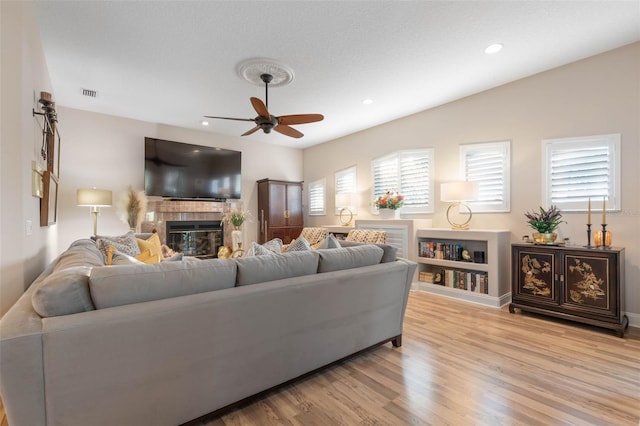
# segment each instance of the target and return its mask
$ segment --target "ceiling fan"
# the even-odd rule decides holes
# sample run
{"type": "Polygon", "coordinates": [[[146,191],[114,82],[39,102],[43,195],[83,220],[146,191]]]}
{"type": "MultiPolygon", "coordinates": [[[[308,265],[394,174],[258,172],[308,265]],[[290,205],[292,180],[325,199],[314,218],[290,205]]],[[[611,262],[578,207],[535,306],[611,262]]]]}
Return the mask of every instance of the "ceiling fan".
{"type": "Polygon", "coordinates": [[[208,118],[255,122],[256,126],[241,135],[242,136],[250,135],[260,129],[265,133],[269,133],[273,130],[290,137],[296,138],[300,138],[304,136],[301,132],[289,126],[291,125],[302,124],[322,121],[325,117],[321,114],[304,114],[275,116],[270,114],[268,110],[268,85],[274,79],[271,74],[265,73],[260,75],[261,80],[265,83],[265,104],[259,98],[251,97],[250,101],[258,116],[252,119],[211,116],[204,116],[208,118]]]}

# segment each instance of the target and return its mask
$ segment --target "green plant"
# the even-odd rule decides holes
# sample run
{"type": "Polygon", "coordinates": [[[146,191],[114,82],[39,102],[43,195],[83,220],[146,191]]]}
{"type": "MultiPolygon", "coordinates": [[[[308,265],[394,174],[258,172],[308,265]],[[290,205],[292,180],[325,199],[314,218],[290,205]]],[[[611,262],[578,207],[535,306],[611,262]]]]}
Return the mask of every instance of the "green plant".
{"type": "Polygon", "coordinates": [[[546,210],[542,207],[539,208],[539,212],[528,212],[524,214],[528,220],[527,223],[539,233],[553,233],[563,221],[561,212],[556,206],[552,205],[549,209],[546,210]]]}
{"type": "Polygon", "coordinates": [[[250,213],[246,211],[234,210],[228,213],[224,216],[223,221],[227,223],[231,223],[235,227],[240,227],[243,223],[249,219],[250,213]]]}
{"type": "Polygon", "coordinates": [[[386,193],[378,197],[374,202],[375,207],[378,209],[389,209],[394,210],[398,209],[402,207],[404,203],[404,196],[396,192],[387,191],[386,193]]]}

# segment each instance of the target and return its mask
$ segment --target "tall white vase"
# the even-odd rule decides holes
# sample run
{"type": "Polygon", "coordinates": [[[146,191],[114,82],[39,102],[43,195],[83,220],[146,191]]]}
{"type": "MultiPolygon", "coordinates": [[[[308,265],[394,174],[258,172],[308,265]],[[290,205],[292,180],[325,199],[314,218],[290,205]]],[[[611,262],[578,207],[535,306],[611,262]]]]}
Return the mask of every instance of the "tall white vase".
{"type": "Polygon", "coordinates": [[[232,244],[232,248],[234,251],[238,249],[242,243],[243,234],[239,227],[236,228],[236,229],[231,232],[232,244]]]}

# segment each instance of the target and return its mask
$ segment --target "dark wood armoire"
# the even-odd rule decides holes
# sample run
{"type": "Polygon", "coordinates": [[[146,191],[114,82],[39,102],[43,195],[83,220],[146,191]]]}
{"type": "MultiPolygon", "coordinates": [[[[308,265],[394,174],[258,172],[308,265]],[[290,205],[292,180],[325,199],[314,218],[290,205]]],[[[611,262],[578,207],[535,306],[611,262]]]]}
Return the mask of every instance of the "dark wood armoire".
{"type": "Polygon", "coordinates": [[[295,182],[267,179],[257,180],[258,188],[258,239],[260,244],[275,238],[280,238],[286,244],[298,237],[303,227],[302,194],[302,182],[295,182]]]}

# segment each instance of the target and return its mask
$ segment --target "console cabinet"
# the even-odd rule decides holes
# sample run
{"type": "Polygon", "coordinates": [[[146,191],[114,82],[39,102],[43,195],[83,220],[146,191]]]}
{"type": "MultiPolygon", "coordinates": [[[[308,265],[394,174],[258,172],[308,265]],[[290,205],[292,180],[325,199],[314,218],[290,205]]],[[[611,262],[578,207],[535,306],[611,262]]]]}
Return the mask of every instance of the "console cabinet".
{"type": "Polygon", "coordinates": [[[286,245],[301,234],[303,226],[302,193],[302,182],[294,182],[266,179],[258,180],[258,239],[260,244],[275,238],[280,238],[286,245]]]}
{"type": "Polygon", "coordinates": [[[512,244],[512,303],[508,306],[511,313],[515,313],[515,308],[607,328],[614,330],[619,337],[623,337],[624,331],[628,326],[628,319],[624,313],[624,248],[592,248],[551,246],[527,244],[512,244]]]}

